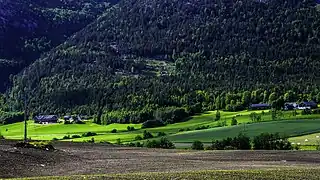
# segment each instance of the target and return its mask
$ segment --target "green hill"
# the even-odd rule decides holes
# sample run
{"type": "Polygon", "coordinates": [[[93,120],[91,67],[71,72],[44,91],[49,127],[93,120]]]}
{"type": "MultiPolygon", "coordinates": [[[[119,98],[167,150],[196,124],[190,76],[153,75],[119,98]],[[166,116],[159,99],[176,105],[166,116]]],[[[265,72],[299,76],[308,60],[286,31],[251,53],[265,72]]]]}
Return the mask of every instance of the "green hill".
{"type": "MultiPolygon", "coordinates": [[[[153,110],[170,106],[204,110],[223,109],[245,109],[250,103],[269,102],[275,105],[283,104],[283,101],[319,100],[319,67],[320,13],[316,8],[315,0],[297,1],[279,1],[273,0],[263,3],[252,0],[236,1],[221,0],[217,1],[202,0],[198,1],[148,0],[126,0],[109,9],[99,18],[35,62],[16,78],[11,97],[18,98],[26,86],[31,98],[30,107],[35,113],[63,113],[71,111],[88,114],[94,114],[101,110],[106,111],[140,111],[144,109],[153,110]],[[285,100],[285,95],[290,89],[295,95],[285,100]],[[231,92],[232,100],[226,100],[227,92],[231,92]]],[[[19,102],[14,102],[12,107],[19,109],[19,102]]]]}

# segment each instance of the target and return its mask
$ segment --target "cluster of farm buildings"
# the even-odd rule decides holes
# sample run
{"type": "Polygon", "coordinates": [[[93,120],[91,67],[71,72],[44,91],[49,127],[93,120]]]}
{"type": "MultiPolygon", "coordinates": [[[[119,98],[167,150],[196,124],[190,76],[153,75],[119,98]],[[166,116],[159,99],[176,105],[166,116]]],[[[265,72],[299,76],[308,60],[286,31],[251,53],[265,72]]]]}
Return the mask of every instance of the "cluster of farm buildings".
{"type": "MultiPolygon", "coordinates": [[[[55,115],[38,115],[40,116],[35,116],[34,118],[34,122],[36,123],[43,124],[54,123],[58,123],[59,121],[59,116],[55,115]]],[[[81,121],[82,117],[78,115],[79,116],[64,116],[64,121],[68,121],[72,122],[77,121],[81,121]]]]}
{"type": "MultiPolygon", "coordinates": [[[[315,109],[319,106],[318,105],[316,102],[312,101],[305,101],[300,103],[292,102],[286,102],[284,105],[283,110],[293,110],[298,109],[302,110],[307,109],[315,109]]],[[[249,108],[249,109],[254,110],[271,109],[272,106],[269,104],[251,104],[249,108]]]]}

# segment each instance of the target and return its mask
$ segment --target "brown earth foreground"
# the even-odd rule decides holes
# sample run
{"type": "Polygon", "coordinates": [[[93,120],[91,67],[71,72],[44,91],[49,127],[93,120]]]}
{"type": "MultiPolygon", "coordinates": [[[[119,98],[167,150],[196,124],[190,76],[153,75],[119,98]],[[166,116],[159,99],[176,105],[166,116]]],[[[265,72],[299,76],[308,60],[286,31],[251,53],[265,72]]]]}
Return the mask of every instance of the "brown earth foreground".
{"type": "Polygon", "coordinates": [[[0,141],[0,178],[27,177],[52,176],[86,175],[95,174],[122,173],[153,172],[176,172],[202,170],[227,170],[260,169],[299,168],[320,168],[320,153],[316,151],[198,151],[176,150],[148,149],[140,148],[118,147],[110,145],[78,143],[57,143],[54,145],[57,150],[53,152],[31,149],[25,149],[15,148],[12,146],[14,142],[8,142],[0,141]]]}

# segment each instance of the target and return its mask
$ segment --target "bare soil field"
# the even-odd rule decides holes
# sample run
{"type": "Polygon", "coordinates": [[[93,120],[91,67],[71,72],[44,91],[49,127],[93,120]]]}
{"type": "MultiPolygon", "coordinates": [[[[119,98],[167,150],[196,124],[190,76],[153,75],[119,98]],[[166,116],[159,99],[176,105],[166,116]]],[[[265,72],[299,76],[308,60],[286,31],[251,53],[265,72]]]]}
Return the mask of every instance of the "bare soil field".
{"type": "Polygon", "coordinates": [[[81,175],[104,174],[134,173],[145,172],[178,172],[204,170],[254,170],[269,169],[316,168],[320,167],[320,153],[316,151],[201,151],[179,150],[148,149],[142,148],[119,147],[101,144],[75,143],[60,142],[53,145],[57,150],[53,152],[49,152],[41,150],[20,148],[13,148],[14,142],[0,141],[0,178],[36,177],[47,176],[62,176],[81,175]]]}

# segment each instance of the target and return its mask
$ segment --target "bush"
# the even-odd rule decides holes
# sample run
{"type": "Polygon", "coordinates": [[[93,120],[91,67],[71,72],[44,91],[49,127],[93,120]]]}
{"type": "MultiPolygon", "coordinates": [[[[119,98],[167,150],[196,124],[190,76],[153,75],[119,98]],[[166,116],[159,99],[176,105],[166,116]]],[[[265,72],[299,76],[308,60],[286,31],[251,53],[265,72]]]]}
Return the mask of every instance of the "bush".
{"type": "Polygon", "coordinates": [[[182,132],[186,130],[182,128],[183,129],[179,129],[179,132],[182,132]]]}
{"type": "Polygon", "coordinates": [[[142,124],[142,128],[153,128],[158,127],[165,126],[165,123],[161,120],[149,120],[147,121],[142,124]]]}
{"type": "Polygon", "coordinates": [[[56,138],[51,139],[54,141],[58,141],[60,139],[56,138]]]}
{"type": "Polygon", "coordinates": [[[95,136],[98,134],[94,132],[86,132],[88,133],[84,133],[83,132],[82,137],[86,137],[95,136]]]}
{"type": "Polygon", "coordinates": [[[158,140],[154,140],[150,141],[149,140],[145,142],[144,146],[148,148],[155,148],[170,149],[174,149],[175,147],[173,143],[166,138],[164,137],[161,138],[161,139],[157,141],[158,140]]]}
{"type": "Polygon", "coordinates": [[[247,150],[251,149],[251,147],[250,138],[240,133],[238,136],[233,138],[233,139],[229,137],[225,139],[221,140],[217,140],[212,142],[212,144],[211,149],[218,150],[227,150],[236,149],[243,150],[247,150]]]}
{"type": "Polygon", "coordinates": [[[61,139],[71,139],[70,135],[66,135],[61,139]]]}
{"type": "Polygon", "coordinates": [[[113,133],[117,133],[117,129],[114,129],[110,132],[113,133]]]}
{"type": "Polygon", "coordinates": [[[94,143],[95,141],[95,140],[92,136],[91,140],[88,140],[89,143],[94,143]]]}
{"type": "Polygon", "coordinates": [[[121,139],[119,137],[117,140],[116,138],[116,143],[117,145],[121,145],[121,139]]]}
{"type": "Polygon", "coordinates": [[[238,123],[235,117],[232,117],[231,125],[233,126],[238,124],[238,123]]]}
{"type": "Polygon", "coordinates": [[[136,142],[136,147],[143,147],[143,144],[139,142],[136,142]]]}
{"type": "Polygon", "coordinates": [[[70,137],[75,138],[81,138],[81,136],[79,135],[73,135],[70,137]]]}
{"type": "Polygon", "coordinates": [[[146,139],[153,138],[153,135],[149,132],[146,131],[146,129],[143,133],[143,139],[146,139]]]}
{"type": "Polygon", "coordinates": [[[215,116],[215,121],[216,121],[220,120],[221,116],[220,111],[218,109],[215,116]]]}
{"type": "Polygon", "coordinates": [[[135,138],[135,140],[143,140],[143,138],[139,135],[138,134],[135,138]]]}
{"type": "Polygon", "coordinates": [[[311,109],[304,109],[301,113],[301,115],[311,115],[312,113],[311,109]]]}
{"type": "Polygon", "coordinates": [[[314,109],[313,111],[312,109],[312,114],[320,114],[320,109],[314,109]]]}
{"type": "Polygon", "coordinates": [[[203,125],[203,126],[196,127],[195,130],[199,130],[208,129],[210,128],[209,124],[208,126],[203,125]]]}
{"type": "Polygon", "coordinates": [[[158,137],[166,136],[166,133],[162,132],[158,132],[157,134],[157,138],[158,137]]]}
{"type": "Polygon", "coordinates": [[[191,148],[191,149],[196,150],[204,150],[204,146],[202,142],[197,140],[193,142],[191,148]]]}
{"type": "Polygon", "coordinates": [[[258,150],[292,150],[293,148],[291,144],[286,137],[282,137],[278,134],[280,133],[272,134],[267,133],[263,133],[258,136],[254,137],[253,144],[253,149],[258,150]]]}
{"type": "Polygon", "coordinates": [[[134,127],[128,126],[127,129],[129,131],[134,131],[136,129],[134,127]]]}

